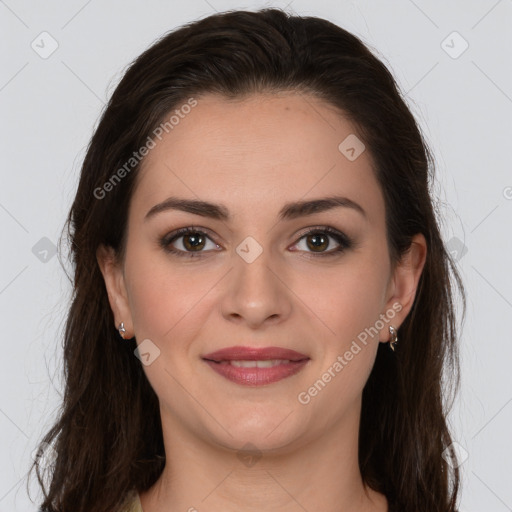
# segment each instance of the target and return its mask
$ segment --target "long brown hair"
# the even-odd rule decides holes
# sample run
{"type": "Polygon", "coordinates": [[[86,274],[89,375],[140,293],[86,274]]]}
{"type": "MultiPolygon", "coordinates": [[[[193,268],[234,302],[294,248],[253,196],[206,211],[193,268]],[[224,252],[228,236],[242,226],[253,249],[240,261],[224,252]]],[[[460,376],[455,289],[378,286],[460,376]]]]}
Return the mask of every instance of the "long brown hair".
{"type": "Polygon", "coordinates": [[[128,209],[139,164],[130,160],[171,112],[204,93],[218,93],[227,98],[242,98],[253,93],[289,90],[314,95],[343,112],[350,119],[374,159],[376,176],[385,197],[387,238],[392,262],[396,263],[410,245],[413,234],[422,233],[426,238],[428,253],[413,307],[398,331],[399,344],[395,353],[380,343],[374,368],[364,389],[360,428],[359,462],[363,481],[386,496],[393,509],[420,512],[455,512],[459,486],[459,471],[447,454],[455,455],[446,418],[460,383],[454,286],[459,288],[465,316],[465,291],[456,267],[442,240],[430,188],[434,178],[434,159],[391,73],[360,39],[328,21],[314,17],[292,16],[279,9],[264,9],[256,12],[228,11],[193,22],[163,36],[131,64],[105,108],[84,159],[78,189],[66,223],[74,270],[73,295],[64,335],[64,397],[58,419],[40,443],[41,453],[47,444],[54,448],[55,460],[45,468],[36,461],[33,466],[44,494],[42,509],[49,512],[110,512],[117,509],[130,490],[145,491],[155,483],[166,464],[157,396],[149,384],[139,360],[134,356],[135,340],[120,342],[95,253],[100,243],[113,247],[122,258],[124,251],[128,209]]]}

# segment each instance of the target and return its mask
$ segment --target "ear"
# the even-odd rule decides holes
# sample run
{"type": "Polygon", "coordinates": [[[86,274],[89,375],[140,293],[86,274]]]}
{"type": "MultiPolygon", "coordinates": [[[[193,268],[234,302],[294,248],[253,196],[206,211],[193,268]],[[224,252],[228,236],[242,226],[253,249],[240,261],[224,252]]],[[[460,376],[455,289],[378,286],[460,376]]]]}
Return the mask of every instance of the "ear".
{"type": "Polygon", "coordinates": [[[383,314],[388,319],[381,331],[379,341],[388,342],[390,338],[389,327],[391,324],[397,330],[409,313],[414,302],[419,281],[425,264],[427,252],[427,246],[425,238],[420,232],[412,238],[410,247],[403,255],[401,259],[397,264],[389,283],[388,287],[387,296],[388,297],[383,314]],[[391,312],[396,314],[391,318],[391,312]]]}
{"type": "Polygon", "coordinates": [[[117,330],[122,321],[126,330],[124,337],[128,339],[134,336],[132,317],[125,285],[124,276],[122,268],[116,257],[115,252],[112,247],[101,245],[97,248],[96,254],[97,260],[105,282],[109,301],[115,320],[115,329],[117,330]]]}

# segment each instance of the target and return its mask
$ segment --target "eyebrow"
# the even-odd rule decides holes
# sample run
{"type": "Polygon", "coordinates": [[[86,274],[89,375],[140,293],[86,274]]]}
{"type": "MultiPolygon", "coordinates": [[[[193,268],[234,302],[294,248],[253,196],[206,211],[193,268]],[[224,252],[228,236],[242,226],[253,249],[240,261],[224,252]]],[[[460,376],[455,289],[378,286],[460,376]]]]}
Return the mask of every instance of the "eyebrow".
{"type": "MultiPolygon", "coordinates": [[[[348,198],[340,196],[331,196],[318,199],[286,203],[279,212],[279,220],[290,220],[330,210],[335,208],[344,207],[352,209],[360,213],[363,217],[368,218],[365,210],[357,203],[348,198]]],[[[224,205],[211,203],[205,201],[172,197],[170,197],[162,202],[152,207],[147,213],[144,219],[145,221],[159,213],[171,210],[179,210],[201,216],[223,221],[229,221],[231,218],[229,211],[224,205]]]]}

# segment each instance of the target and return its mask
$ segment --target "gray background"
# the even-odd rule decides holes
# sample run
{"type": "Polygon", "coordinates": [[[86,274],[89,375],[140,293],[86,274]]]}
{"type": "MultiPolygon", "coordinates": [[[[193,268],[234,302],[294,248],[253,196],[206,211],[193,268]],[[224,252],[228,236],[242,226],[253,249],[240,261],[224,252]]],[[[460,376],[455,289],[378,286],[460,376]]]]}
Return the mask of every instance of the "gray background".
{"type": "Polygon", "coordinates": [[[512,512],[512,444],[510,440],[512,413],[510,319],[512,315],[511,237],[512,199],[512,175],[510,162],[512,97],[511,51],[512,45],[512,0],[455,2],[398,0],[394,2],[322,0],[265,3],[216,0],[191,0],[185,3],[118,1],[25,2],[8,0],[0,2],[1,63],[0,67],[1,153],[0,221],[2,240],[0,255],[0,303],[2,334],[0,426],[0,512],[37,510],[27,497],[25,476],[36,443],[50,425],[59,405],[62,386],[60,346],[64,319],[71,289],[54,249],[74,193],[83,154],[106,98],[111,94],[128,63],[163,33],[191,20],[228,9],[278,6],[299,14],[322,16],[362,37],[388,65],[398,81],[436,156],[438,172],[435,191],[440,202],[444,238],[456,255],[468,293],[468,312],[461,339],[462,388],[449,419],[464,462],[460,467],[463,475],[462,512],[512,512]]]}

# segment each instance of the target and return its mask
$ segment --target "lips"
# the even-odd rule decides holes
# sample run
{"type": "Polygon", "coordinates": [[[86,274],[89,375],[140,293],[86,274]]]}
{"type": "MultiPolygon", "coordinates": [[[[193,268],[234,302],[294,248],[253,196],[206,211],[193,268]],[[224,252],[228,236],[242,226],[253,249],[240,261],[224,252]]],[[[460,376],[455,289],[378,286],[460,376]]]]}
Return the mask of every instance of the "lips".
{"type": "Polygon", "coordinates": [[[277,347],[256,348],[237,346],[219,350],[203,356],[203,360],[218,374],[235,383],[247,386],[258,386],[270,384],[294,375],[302,370],[307,364],[310,359],[307,355],[288,349],[277,347]]]}
{"type": "Polygon", "coordinates": [[[247,361],[284,360],[295,362],[310,359],[307,355],[288,349],[277,347],[269,347],[261,348],[237,346],[233,346],[216,351],[203,356],[204,359],[219,363],[225,361],[238,361],[242,360],[247,361]]]}

